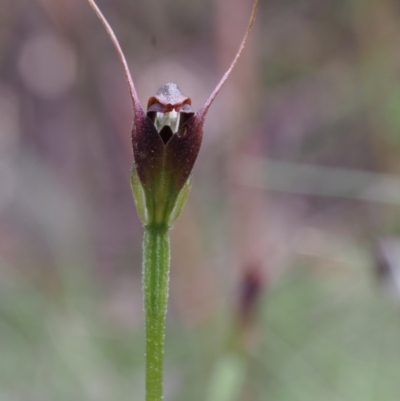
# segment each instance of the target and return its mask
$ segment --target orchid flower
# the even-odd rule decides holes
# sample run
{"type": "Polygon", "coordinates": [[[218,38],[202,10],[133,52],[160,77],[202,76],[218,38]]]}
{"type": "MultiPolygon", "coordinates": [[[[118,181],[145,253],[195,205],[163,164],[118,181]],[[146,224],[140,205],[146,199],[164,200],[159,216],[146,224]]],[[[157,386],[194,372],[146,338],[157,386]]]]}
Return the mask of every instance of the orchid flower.
{"type": "Polygon", "coordinates": [[[195,113],[191,106],[191,99],[183,94],[175,83],[164,84],[149,100],[145,112],[139,99],[123,52],[111,27],[93,0],[88,0],[107,31],[119,56],[127,81],[133,108],[132,142],[134,161],[131,173],[132,191],[139,216],[145,228],[143,247],[143,283],[146,337],[146,401],[161,401],[163,394],[163,360],[165,321],[167,306],[170,259],[169,229],[180,214],[186,201],[191,184],[191,174],[201,146],[204,123],[208,110],[236,64],[244,48],[256,15],[258,0],[254,0],[249,23],[239,48],[231,64],[203,106],[195,113]]]}

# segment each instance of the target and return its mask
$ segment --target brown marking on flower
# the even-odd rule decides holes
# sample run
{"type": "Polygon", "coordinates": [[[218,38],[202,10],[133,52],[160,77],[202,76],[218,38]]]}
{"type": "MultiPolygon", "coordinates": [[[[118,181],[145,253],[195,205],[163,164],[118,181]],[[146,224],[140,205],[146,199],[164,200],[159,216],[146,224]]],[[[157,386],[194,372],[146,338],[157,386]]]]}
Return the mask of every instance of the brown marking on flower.
{"type": "Polygon", "coordinates": [[[166,145],[166,155],[165,166],[167,170],[171,171],[175,190],[178,191],[184,186],[191,173],[199,152],[202,140],[203,132],[204,119],[194,115],[188,120],[178,133],[173,136],[166,145]]]}
{"type": "Polygon", "coordinates": [[[152,121],[143,112],[140,116],[139,112],[135,117],[132,129],[132,141],[133,153],[140,181],[145,189],[150,189],[154,175],[162,169],[163,165],[164,144],[152,121]]]}
{"type": "Polygon", "coordinates": [[[191,99],[183,94],[179,88],[175,83],[166,83],[160,87],[155,96],[150,97],[148,104],[148,111],[155,103],[160,112],[169,112],[174,110],[179,112],[184,105],[191,105],[191,99]]]}

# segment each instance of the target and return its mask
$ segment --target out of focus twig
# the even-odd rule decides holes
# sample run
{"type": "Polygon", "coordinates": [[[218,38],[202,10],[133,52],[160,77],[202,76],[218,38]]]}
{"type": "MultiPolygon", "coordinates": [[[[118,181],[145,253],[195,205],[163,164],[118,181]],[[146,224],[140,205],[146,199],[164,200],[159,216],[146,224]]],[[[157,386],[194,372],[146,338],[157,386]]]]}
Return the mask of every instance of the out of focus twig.
{"type": "Polygon", "coordinates": [[[350,199],[394,205],[400,205],[400,179],[393,175],[351,169],[332,167],[325,167],[308,164],[269,160],[257,157],[246,156],[241,159],[240,168],[236,176],[239,182],[244,185],[267,190],[299,194],[346,198],[350,199]]]}

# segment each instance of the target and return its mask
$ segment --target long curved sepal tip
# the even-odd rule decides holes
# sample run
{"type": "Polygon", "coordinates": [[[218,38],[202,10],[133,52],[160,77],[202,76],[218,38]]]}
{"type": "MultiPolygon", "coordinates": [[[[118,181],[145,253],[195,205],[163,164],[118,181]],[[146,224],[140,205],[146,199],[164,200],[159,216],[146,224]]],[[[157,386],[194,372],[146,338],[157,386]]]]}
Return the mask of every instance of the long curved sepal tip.
{"type": "Polygon", "coordinates": [[[230,66],[221,79],[201,109],[198,111],[197,115],[204,119],[211,105],[231,73],[241,55],[241,54],[245,47],[246,43],[254,22],[256,16],[258,5],[258,0],[254,0],[251,14],[248,25],[241,43],[235,56],[230,66]]]}
{"type": "Polygon", "coordinates": [[[89,4],[93,9],[104,26],[116,50],[123,67],[129,90],[135,115],[138,113],[143,114],[143,110],[141,105],[133,82],[126,59],[117,38],[108,22],[98,7],[94,0],[88,0],[89,4]]]}

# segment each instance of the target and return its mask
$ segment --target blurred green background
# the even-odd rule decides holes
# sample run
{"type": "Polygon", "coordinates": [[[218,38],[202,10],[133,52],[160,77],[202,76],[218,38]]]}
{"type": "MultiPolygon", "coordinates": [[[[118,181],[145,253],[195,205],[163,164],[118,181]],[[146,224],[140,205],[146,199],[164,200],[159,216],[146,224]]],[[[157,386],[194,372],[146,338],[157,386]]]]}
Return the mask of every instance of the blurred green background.
{"type": "MultiPolygon", "coordinates": [[[[400,97],[400,6],[396,0],[260,0],[259,15],[242,59],[210,110],[188,204],[172,231],[172,263],[165,359],[165,401],[397,401],[400,393],[400,97]]],[[[139,401],[144,399],[144,336],[141,287],[141,228],[130,193],[129,176],[132,154],[130,143],[131,107],[123,72],[108,36],[85,0],[1,0],[0,9],[0,401],[139,401]]],[[[143,105],[164,82],[176,82],[198,109],[226,70],[245,30],[251,7],[251,0],[98,0],[101,8],[121,40],[143,105]]]]}

